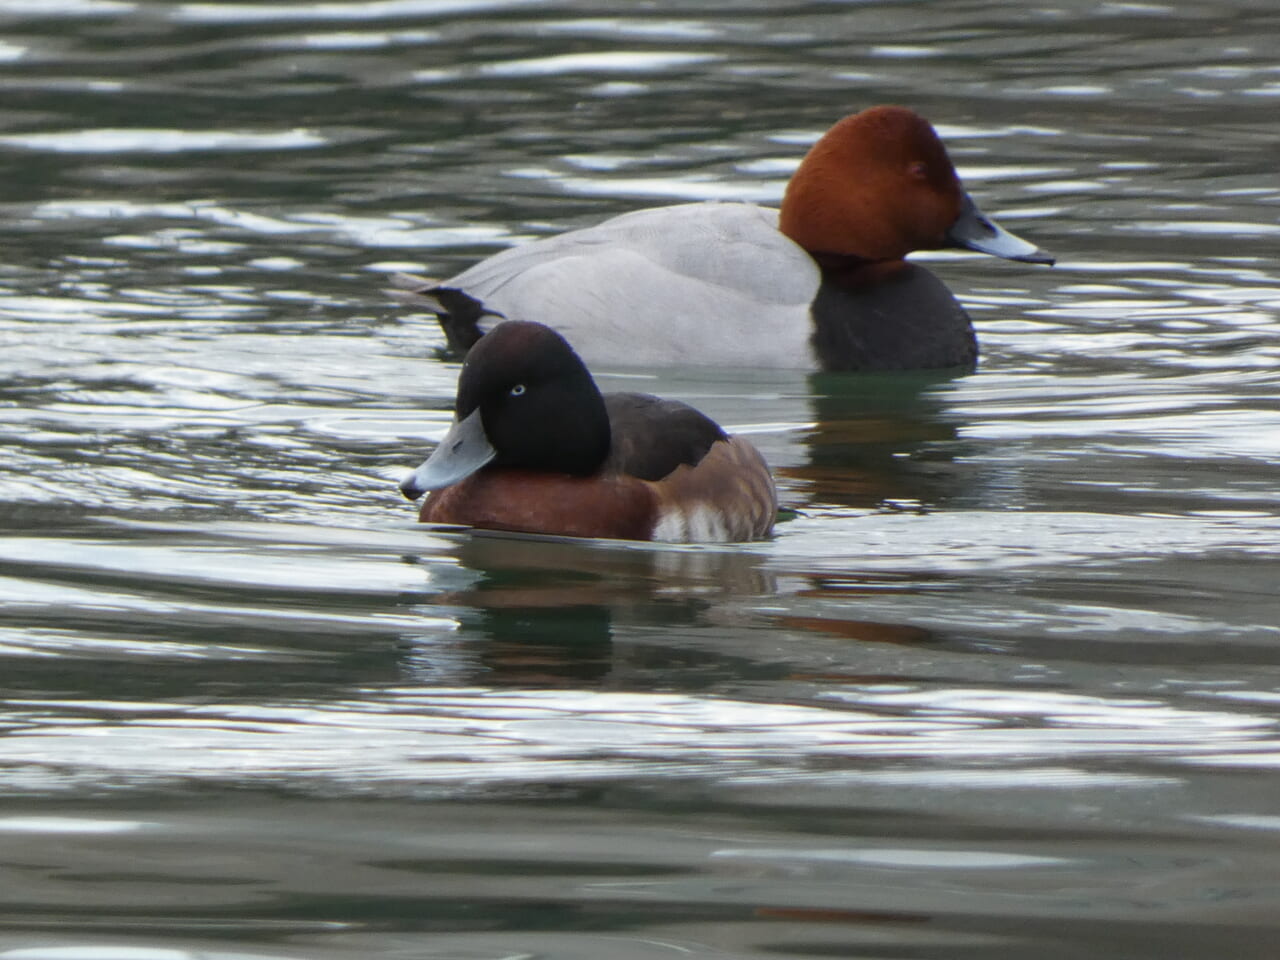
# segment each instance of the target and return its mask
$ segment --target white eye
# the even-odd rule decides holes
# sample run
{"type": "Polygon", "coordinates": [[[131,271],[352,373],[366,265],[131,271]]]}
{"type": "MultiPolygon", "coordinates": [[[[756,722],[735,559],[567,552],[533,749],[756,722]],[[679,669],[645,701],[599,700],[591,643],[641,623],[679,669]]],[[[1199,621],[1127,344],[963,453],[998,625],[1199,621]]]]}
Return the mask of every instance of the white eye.
{"type": "Polygon", "coordinates": [[[525,384],[517,384],[509,390],[509,395],[513,397],[518,397],[524,394],[526,390],[525,384]]]}

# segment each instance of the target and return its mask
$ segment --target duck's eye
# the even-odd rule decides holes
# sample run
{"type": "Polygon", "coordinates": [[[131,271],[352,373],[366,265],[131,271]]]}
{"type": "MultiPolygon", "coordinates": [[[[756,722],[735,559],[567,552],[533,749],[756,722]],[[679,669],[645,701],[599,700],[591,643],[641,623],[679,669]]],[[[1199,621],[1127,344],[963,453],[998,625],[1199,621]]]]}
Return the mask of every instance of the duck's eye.
{"type": "Polygon", "coordinates": [[[911,176],[917,179],[924,180],[928,178],[928,169],[927,164],[917,161],[910,164],[908,169],[911,176]]]}
{"type": "Polygon", "coordinates": [[[526,392],[526,388],[524,384],[515,384],[509,391],[509,396],[516,397],[522,396],[526,392]]]}

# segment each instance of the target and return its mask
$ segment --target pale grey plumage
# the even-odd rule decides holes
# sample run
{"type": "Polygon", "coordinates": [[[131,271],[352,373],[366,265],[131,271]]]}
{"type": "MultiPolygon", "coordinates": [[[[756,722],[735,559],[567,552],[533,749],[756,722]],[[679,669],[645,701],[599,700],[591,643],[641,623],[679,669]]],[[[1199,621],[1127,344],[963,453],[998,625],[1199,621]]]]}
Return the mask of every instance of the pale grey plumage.
{"type": "MultiPolygon", "coordinates": [[[[461,290],[504,319],[532,320],[550,326],[566,337],[589,365],[669,365],[671,357],[688,356],[690,364],[710,362],[723,366],[813,367],[811,306],[822,279],[813,258],[777,229],[777,211],[743,203],[703,202],[642,210],[615,217],[598,225],[518,245],[482,261],[439,286],[461,290]]],[[[429,290],[419,304],[434,308],[429,290]]],[[[498,319],[485,316],[480,325],[483,330],[498,319]]]]}

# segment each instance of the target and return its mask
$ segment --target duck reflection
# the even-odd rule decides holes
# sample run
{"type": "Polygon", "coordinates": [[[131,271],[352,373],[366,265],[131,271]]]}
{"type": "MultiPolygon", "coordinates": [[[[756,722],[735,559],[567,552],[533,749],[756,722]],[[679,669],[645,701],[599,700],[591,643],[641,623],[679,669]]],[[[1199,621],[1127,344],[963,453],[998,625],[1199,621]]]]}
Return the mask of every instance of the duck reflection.
{"type": "Polygon", "coordinates": [[[457,563],[478,575],[468,587],[436,594],[434,604],[457,608],[461,629],[453,637],[471,645],[469,656],[446,655],[442,664],[439,644],[410,644],[409,671],[416,679],[434,682],[463,680],[493,686],[652,688],[657,675],[669,676],[677,665],[680,689],[702,689],[717,676],[738,676],[751,668],[745,658],[687,649],[667,641],[674,633],[750,616],[733,599],[775,595],[777,579],[761,567],[761,556],[737,549],[643,546],[610,541],[579,540],[474,532],[457,542],[457,563]],[[623,626],[627,637],[619,643],[623,626]]]}
{"type": "Polygon", "coordinates": [[[446,635],[406,638],[405,672],[416,682],[434,686],[471,685],[499,688],[701,692],[709,690],[735,690],[762,682],[800,684],[899,679],[880,675],[870,678],[854,649],[870,644],[917,646],[939,642],[934,633],[914,625],[866,620],[844,615],[828,601],[855,599],[861,590],[880,597],[886,584],[876,577],[838,576],[821,579],[767,568],[768,553],[723,549],[660,549],[613,542],[543,538],[486,533],[466,535],[457,542],[456,559],[474,578],[468,585],[434,594],[431,609],[451,608],[460,628],[446,635]],[[849,656],[832,659],[833,649],[847,645],[849,656]]]}
{"type": "Polygon", "coordinates": [[[803,462],[777,469],[782,476],[799,482],[796,488],[807,504],[862,509],[923,509],[958,497],[964,480],[956,464],[957,420],[947,409],[943,387],[957,377],[961,371],[855,375],[816,374],[809,377],[810,433],[805,437],[803,462]]]}

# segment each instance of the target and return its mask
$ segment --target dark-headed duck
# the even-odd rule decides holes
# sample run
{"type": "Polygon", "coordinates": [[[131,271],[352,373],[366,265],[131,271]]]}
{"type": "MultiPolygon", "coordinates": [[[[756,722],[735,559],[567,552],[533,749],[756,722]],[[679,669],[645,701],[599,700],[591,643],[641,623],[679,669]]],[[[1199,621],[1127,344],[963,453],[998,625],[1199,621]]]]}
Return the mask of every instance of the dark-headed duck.
{"type": "Polygon", "coordinates": [[[471,348],[459,376],[455,423],[428,459],[402,482],[401,491],[412,500],[431,490],[419,512],[420,521],[561,536],[680,542],[734,542],[762,538],[770,532],[777,512],[777,495],[766,461],[748,440],[727,435],[715,422],[686,404],[633,393],[602,395],[581,359],[560,334],[537,322],[513,321],[498,325],[471,348]]]}
{"type": "Polygon", "coordinates": [[[814,145],[791,178],[779,211],[744,203],[703,202],[646,209],[502,251],[443,283],[399,274],[397,298],[436,312],[454,350],[466,351],[484,331],[509,318],[549,324],[569,339],[589,365],[704,365],[839,370],[929,369],[973,365],[978,352],[970,317],[944,284],[926,269],[903,259],[912,251],[962,247],[1017,261],[1052,264],[1052,257],[985,218],[965,191],[933,126],[908,108],[881,105],[842,119],[814,145]]]}

